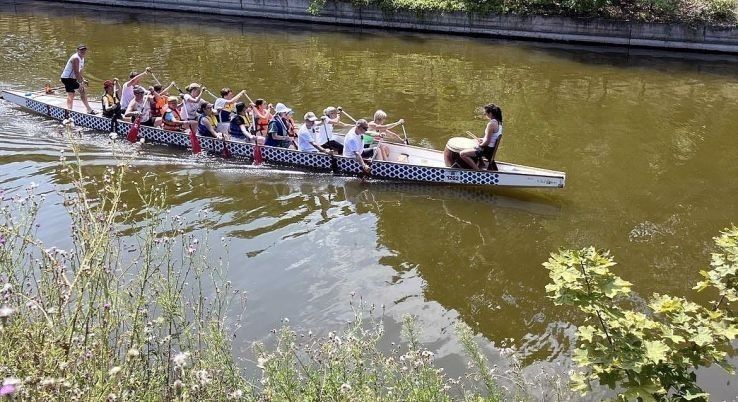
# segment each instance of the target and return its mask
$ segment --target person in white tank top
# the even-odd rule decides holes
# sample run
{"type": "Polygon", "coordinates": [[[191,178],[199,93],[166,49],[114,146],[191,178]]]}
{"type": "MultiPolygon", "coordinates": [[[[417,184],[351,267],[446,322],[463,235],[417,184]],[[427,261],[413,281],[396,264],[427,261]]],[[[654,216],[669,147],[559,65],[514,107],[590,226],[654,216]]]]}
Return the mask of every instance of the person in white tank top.
{"type": "Polygon", "coordinates": [[[94,114],[96,113],[89,105],[85,88],[86,84],[83,73],[87,48],[84,44],[77,47],[77,52],[71,55],[66,64],[60,78],[65,87],[67,95],[67,109],[72,111],[75,91],[79,91],[81,99],[89,114],[94,114]]]}
{"type": "Polygon", "coordinates": [[[502,112],[499,106],[492,104],[486,104],[484,108],[485,115],[489,120],[485,129],[484,137],[478,139],[479,143],[477,147],[463,150],[459,153],[460,158],[467,164],[469,168],[476,170],[480,169],[478,162],[480,158],[484,157],[488,159],[489,163],[488,169],[496,169],[496,165],[494,162],[494,158],[502,133],[502,112]]]}

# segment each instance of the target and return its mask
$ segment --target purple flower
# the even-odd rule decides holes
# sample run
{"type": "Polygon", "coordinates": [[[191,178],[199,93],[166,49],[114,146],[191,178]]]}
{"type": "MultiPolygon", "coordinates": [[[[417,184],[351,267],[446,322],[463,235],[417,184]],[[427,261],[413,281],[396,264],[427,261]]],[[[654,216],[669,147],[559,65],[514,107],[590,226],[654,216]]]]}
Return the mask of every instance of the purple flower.
{"type": "Polygon", "coordinates": [[[11,395],[15,393],[17,389],[15,385],[9,384],[7,385],[3,385],[0,389],[0,396],[2,396],[11,395]]]}
{"type": "Polygon", "coordinates": [[[6,241],[5,237],[4,236],[0,234],[0,246],[1,246],[5,245],[6,241]]]}

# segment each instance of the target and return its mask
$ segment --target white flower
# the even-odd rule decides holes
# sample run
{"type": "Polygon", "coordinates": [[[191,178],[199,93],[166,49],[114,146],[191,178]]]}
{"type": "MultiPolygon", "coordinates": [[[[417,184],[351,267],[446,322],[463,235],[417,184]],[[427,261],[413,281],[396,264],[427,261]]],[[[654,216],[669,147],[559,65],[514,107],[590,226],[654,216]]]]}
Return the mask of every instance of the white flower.
{"type": "Polygon", "coordinates": [[[132,348],[128,350],[127,355],[128,357],[133,358],[138,357],[140,353],[137,349],[133,348],[132,348]]]}
{"type": "Polygon", "coordinates": [[[351,390],[351,387],[349,383],[343,383],[340,388],[340,392],[343,393],[345,393],[351,390]]]}
{"type": "Polygon", "coordinates": [[[233,399],[238,399],[242,398],[243,394],[243,391],[241,390],[235,390],[228,396],[233,399]]]}
{"type": "Polygon", "coordinates": [[[269,358],[265,357],[259,357],[257,360],[257,367],[263,370],[266,364],[269,360],[269,358]]]}
{"type": "Polygon", "coordinates": [[[108,375],[112,377],[113,376],[114,376],[122,370],[123,369],[119,366],[115,366],[110,369],[109,370],[108,375]]]}
{"type": "Polygon", "coordinates": [[[110,393],[107,398],[107,402],[108,401],[112,402],[117,401],[118,398],[116,394],[114,393],[110,393]]]}
{"type": "Polygon", "coordinates": [[[0,293],[7,293],[12,291],[13,287],[13,285],[9,283],[6,283],[2,288],[0,291],[0,293]]]}
{"type": "Polygon", "coordinates": [[[1,319],[5,319],[11,316],[15,311],[14,309],[9,307],[5,305],[4,304],[1,308],[0,306],[0,317],[1,319]]]}
{"type": "Polygon", "coordinates": [[[189,352],[180,352],[172,358],[173,363],[174,362],[175,366],[182,367],[186,365],[187,364],[187,360],[190,354],[189,352]]]}
{"type": "Polygon", "coordinates": [[[203,385],[209,384],[212,380],[206,370],[199,370],[195,372],[195,375],[199,382],[203,385]]]}
{"type": "Polygon", "coordinates": [[[115,140],[119,137],[117,137],[117,133],[113,132],[111,132],[110,131],[109,136],[111,140],[115,140]]]}

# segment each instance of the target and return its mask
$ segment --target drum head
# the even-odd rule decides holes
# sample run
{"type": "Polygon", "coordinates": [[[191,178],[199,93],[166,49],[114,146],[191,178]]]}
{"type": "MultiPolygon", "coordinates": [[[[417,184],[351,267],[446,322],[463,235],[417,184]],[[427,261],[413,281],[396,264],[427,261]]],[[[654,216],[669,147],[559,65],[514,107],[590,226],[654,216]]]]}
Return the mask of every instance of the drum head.
{"type": "Polygon", "coordinates": [[[454,152],[459,152],[464,149],[475,148],[479,143],[475,140],[470,138],[462,137],[451,137],[448,141],[445,147],[454,152]]]}

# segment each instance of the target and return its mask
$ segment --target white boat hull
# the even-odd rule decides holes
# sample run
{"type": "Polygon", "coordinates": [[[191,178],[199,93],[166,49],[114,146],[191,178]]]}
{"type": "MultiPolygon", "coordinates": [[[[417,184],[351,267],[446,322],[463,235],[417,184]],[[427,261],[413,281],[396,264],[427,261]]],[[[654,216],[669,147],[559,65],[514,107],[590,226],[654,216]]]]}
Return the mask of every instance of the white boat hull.
{"type": "MultiPolygon", "coordinates": [[[[408,145],[387,143],[390,149],[390,161],[372,161],[371,166],[371,177],[380,179],[415,182],[494,186],[562,188],[565,184],[566,173],[496,161],[498,171],[479,171],[445,167],[443,159],[443,152],[408,145]]],[[[90,128],[111,133],[111,120],[105,117],[86,114],[80,101],[76,101],[72,112],[65,109],[66,100],[60,96],[26,94],[17,91],[3,90],[0,94],[2,98],[22,107],[58,120],[72,119],[76,126],[90,128]]],[[[363,175],[360,165],[353,159],[341,156],[330,156],[320,153],[310,153],[275,147],[261,146],[264,163],[278,165],[285,165],[346,175],[363,175]]],[[[226,145],[232,155],[253,159],[254,144],[237,141],[225,141],[207,137],[198,137],[203,151],[220,153],[226,145]]],[[[147,141],[191,148],[189,134],[168,131],[157,128],[140,126],[139,137],[147,141]]],[[[119,121],[116,132],[120,138],[126,138],[132,124],[119,121]]]]}

